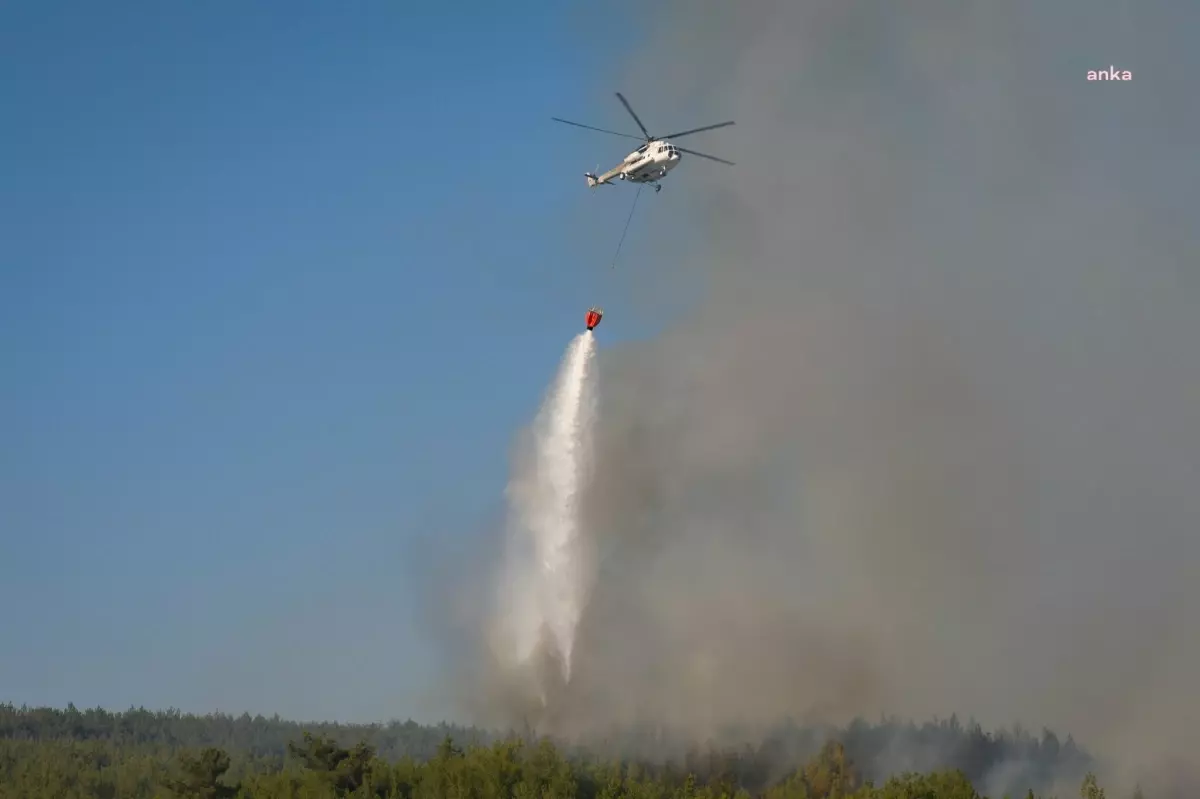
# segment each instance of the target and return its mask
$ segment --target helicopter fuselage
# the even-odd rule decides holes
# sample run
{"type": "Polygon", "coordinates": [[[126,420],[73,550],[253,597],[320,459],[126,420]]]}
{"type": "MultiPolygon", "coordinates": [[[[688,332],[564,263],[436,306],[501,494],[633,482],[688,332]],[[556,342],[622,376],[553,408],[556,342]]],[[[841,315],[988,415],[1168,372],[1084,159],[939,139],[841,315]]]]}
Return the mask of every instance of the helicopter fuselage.
{"type": "Polygon", "coordinates": [[[591,187],[608,184],[615,180],[621,180],[641,184],[654,184],[656,189],[661,188],[657,183],[680,163],[681,153],[671,142],[663,138],[649,142],[626,156],[621,163],[601,175],[585,174],[591,187]]]}
{"type": "Polygon", "coordinates": [[[675,147],[668,140],[657,140],[646,144],[626,156],[620,168],[620,179],[641,183],[657,181],[664,177],[680,163],[681,155],[675,147]]]}

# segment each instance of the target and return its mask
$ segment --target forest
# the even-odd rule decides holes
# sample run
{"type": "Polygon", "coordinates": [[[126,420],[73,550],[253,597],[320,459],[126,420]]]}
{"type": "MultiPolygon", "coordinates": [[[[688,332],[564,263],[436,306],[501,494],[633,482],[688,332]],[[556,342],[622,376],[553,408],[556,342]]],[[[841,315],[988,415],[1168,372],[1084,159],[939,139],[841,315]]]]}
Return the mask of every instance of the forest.
{"type": "Polygon", "coordinates": [[[30,708],[0,704],[0,799],[321,799],[343,797],[386,799],[536,799],[751,799],[1049,799],[1054,785],[1065,796],[1100,799],[1106,795],[1093,774],[1094,760],[1069,738],[1062,742],[1049,730],[1037,737],[1020,729],[990,733],[954,718],[921,724],[884,719],[874,724],[861,720],[841,728],[782,724],[755,745],[710,741],[704,744],[675,745],[658,730],[629,731],[587,748],[536,736],[531,730],[498,732],[448,725],[422,726],[412,721],[365,725],[326,723],[303,724],[274,717],[188,714],[175,711],[30,708]]]}

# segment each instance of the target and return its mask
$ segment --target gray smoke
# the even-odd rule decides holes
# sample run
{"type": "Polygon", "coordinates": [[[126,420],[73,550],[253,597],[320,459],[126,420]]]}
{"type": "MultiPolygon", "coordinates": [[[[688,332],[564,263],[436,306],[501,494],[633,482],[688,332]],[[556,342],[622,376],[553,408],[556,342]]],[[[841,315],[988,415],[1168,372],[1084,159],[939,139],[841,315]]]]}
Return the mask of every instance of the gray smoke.
{"type": "Polygon", "coordinates": [[[587,497],[587,525],[601,556],[596,586],[578,631],[575,673],[558,706],[564,729],[583,733],[638,720],[675,725],[702,736],[727,723],[764,724],[788,714],[839,722],[857,714],[970,715],[989,725],[1052,726],[1112,758],[1123,780],[1172,760],[1198,766],[1200,646],[1200,234],[1197,213],[1200,54],[1187,39],[1200,24],[1196,3],[1142,3],[838,0],[680,0],[657,5],[651,48],[615,80],[654,129],[735,118],[739,125],[679,142],[739,162],[735,168],[686,157],[660,195],[642,199],[657,225],[676,232],[648,258],[625,256],[631,296],[668,274],[682,292],[704,292],[702,305],[656,340],[601,352],[596,477],[587,497]],[[1134,74],[1129,82],[1089,83],[1085,73],[1111,65],[1134,74]],[[687,234],[700,237],[681,263],[670,260],[687,234]]]}

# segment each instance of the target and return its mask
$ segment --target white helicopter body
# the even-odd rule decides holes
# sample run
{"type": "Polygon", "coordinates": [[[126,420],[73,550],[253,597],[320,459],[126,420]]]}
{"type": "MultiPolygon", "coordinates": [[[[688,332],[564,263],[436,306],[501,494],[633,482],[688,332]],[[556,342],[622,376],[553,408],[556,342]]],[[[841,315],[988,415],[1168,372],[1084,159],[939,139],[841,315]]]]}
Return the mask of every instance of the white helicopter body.
{"type": "MultiPolygon", "coordinates": [[[[627,155],[622,162],[602,174],[585,173],[588,186],[592,188],[601,185],[612,185],[612,181],[619,180],[640,184],[652,184],[657,192],[661,190],[660,181],[678,166],[684,153],[731,165],[733,162],[681,147],[673,143],[671,139],[707,130],[734,125],[733,120],[658,137],[651,136],[623,95],[618,91],[616,95],[644,134],[645,144],[627,155]]],[[[638,139],[642,137],[612,131],[553,117],[554,121],[623,137],[638,139]]]]}

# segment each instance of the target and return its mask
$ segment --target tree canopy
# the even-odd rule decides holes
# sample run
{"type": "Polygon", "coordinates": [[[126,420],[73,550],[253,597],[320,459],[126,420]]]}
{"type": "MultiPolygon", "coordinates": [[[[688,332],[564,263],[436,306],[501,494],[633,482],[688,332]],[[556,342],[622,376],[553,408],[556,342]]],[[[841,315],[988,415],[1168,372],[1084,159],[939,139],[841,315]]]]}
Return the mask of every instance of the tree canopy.
{"type": "Polygon", "coordinates": [[[1038,737],[1018,730],[992,734],[953,719],[917,725],[885,720],[875,725],[860,721],[839,729],[784,725],[756,744],[694,743],[672,749],[657,736],[660,751],[651,755],[647,731],[631,731],[592,748],[563,744],[525,732],[500,733],[449,725],[423,726],[411,721],[369,725],[303,724],[272,718],[133,709],[124,712],[0,706],[0,799],[321,799],[337,797],[393,799],[752,799],[985,799],[978,788],[997,785],[996,773],[1014,775],[995,797],[1039,797],[1052,782],[1072,781],[1085,799],[1104,799],[1088,756],[1069,739],[1062,743],[1048,730],[1038,737]]]}

